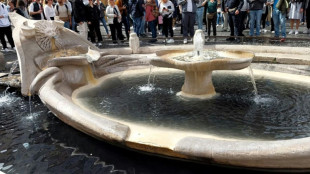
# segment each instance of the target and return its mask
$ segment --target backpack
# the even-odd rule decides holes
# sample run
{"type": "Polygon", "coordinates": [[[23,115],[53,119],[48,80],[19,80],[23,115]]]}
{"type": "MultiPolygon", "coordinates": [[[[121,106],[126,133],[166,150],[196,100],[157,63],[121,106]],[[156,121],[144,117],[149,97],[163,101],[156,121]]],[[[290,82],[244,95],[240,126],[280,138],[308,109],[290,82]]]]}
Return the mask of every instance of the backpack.
{"type": "MultiPolygon", "coordinates": [[[[56,7],[56,9],[59,16],[59,4],[57,2],[56,7]]],[[[67,10],[67,16],[68,14],[68,8],[67,4],[64,3],[65,6],[67,10]]]]}

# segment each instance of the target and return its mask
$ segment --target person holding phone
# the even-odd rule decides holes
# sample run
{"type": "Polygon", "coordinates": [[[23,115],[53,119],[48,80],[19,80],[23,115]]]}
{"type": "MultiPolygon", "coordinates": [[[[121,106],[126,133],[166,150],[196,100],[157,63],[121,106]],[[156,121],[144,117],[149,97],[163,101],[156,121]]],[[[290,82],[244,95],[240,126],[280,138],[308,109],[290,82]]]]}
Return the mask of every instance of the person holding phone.
{"type": "Polygon", "coordinates": [[[163,34],[165,35],[165,39],[164,42],[167,43],[174,43],[174,39],[173,38],[174,34],[172,26],[173,20],[173,12],[175,11],[174,6],[174,4],[169,0],[162,0],[162,3],[160,3],[159,10],[160,13],[163,17],[163,34]],[[170,32],[170,39],[168,39],[168,35],[170,32]]]}

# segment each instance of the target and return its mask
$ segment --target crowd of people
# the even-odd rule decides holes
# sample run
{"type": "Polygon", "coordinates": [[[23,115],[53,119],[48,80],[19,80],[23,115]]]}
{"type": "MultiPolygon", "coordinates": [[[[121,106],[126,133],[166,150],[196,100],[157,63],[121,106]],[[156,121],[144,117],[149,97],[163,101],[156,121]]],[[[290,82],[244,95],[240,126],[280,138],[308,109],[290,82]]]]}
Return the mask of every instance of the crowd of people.
{"type": "Polygon", "coordinates": [[[100,23],[102,23],[107,37],[112,39],[113,43],[124,42],[125,39],[129,40],[129,36],[130,32],[135,32],[138,37],[146,37],[147,31],[152,32],[150,42],[157,42],[157,36],[160,34],[164,36],[164,42],[168,44],[174,43],[174,30],[176,23],[181,23],[181,30],[184,45],[193,40],[194,27],[197,23],[197,29],[203,29],[203,23],[206,27],[207,35],[210,36],[212,30],[213,36],[217,36],[217,28],[222,27],[222,31],[226,32],[230,31],[230,36],[225,40],[229,41],[240,42],[240,36],[244,36],[243,32],[246,28],[250,28],[249,35],[250,37],[260,36],[261,32],[266,32],[265,26],[271,25],[271,31],[274,32],[274,36],[284,42],[287,34],[285,24],[287,19],[290,21],[290,30],[288,34],[299,34],[299,25],[306,23],[306,29],[303,33],[310,33],[310,11],[309,0],[110,0],[106,1],[96,0],[11,0],[5,3],[0,3],[0,37],[3,49],[5,52],[8,48],[5,39],[5,35],[13,50],[15,47],[12,37],[11,23],[8,16],[8,12],[15,12],[27,18],[35,20],[60,20],[64,22],[64,27],[72,30],[78,32],[83,28],[87,30],[86,38],[98,46],[102,46],[102,33],[100,30],[100,23]]]}

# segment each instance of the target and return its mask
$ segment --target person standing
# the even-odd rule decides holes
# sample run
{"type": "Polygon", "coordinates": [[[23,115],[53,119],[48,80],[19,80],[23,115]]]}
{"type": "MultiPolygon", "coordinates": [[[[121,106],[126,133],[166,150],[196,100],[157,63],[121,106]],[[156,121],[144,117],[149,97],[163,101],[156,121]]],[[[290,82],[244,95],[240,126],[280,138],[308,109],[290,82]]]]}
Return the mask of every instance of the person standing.
{"type": "Polygon", "coordinates": [[[199,27],[197,28],[202,30],[203,28],[203,18],[204,10],[204,6],[207,0],[198,0],[196,13],[196,17],[198,26],[199,27]]]}
{"type": "Polygon", "coordinates": [[[102,23],[108,37],[109,38],[110,36],[108,28],[106,23],[105,16],[106,6],[100,1],[102,0],[96,0],[95,2],[99,9],[100,13],[100,17],[99,19],[102,23]]]}
{"type": "Polygon", "coordinates": [[[254,24],[256,28],[256,32],[255,35],[258,36],[260,35],[260,28],[261,22],[262,12],[264,5],[266,2],[266,0],[248,0],[249,4],[250,14],[250,36],[253,37],[254,35],[254,24]]]}
{"type": "Polygon", "coordinates": [[[150,42],[153,43],[157,41],[156,37],[157,37],[156,25],[157,21],[155,15],[154,17],[154,13],[157,13],[158,15],[157,11],[158,13],[158,8],[156,4],[155,0],[147,0],[146,5],[146,21],[147,21],[149,26],[152,33],[152,40],[151,38],[150,42]],[[153,12],[154,11],[156,12],[153,12]]]}
{"type": "Polygon", "coordinates": [[[173,20],[173,12],[175,11],[174,6],[174,4],[169,0],[162,0],[159,7],[159,12],[163,17],[163,33],[165,36],[165,40],[163,40],[167,43],[174,43],[174,39],[173,38],[174,34],[172,26],[173,20]],[[168,39],[168,35],[170,32],[170,39],[168,39]]]}
{"type": "Polygon", "coordinates": [[[210,35],[211,31],[211,27],[212,25],[213,35],[215,38],[216,34],[216,29],[217,13],[217,6],[218,8],[217,0],[208,0],[207,2],[206,0],[203,4],[203,6],[205,2],[206,3],[208,4],[207,7],[207,12],[206,19],[208,20],[207,23],[207,27],[208,39],[206,40],[209,40],[210,35]]]}
{"type": "Polygon", "coordinates": [[[100,14],[99,7],[98,9],[97,5],[94,5],[93,0],[89,0],[89,4],[86,7],[86,18],[89,30],[89,32],[90,38],[92,43],[96,43],[95,35],[96,33],[97,39],[97,44],[94,45],[102,46],[102,36],[100,30],[99,20],[100,14]]]}
{"type": "Polygon", "coordinates": [[[122,18],[121,25],[123,24],[125,28],[125,31],[127,40],[129,40],[129,37],[130,29],[127,17],[128,16],[127,13],[127,8],[128,4],[125,3],[124,0],[116,0],[116,4],[118,7],[120,11],[122,18]]]}
{"type": "MultiPolygon", "coordinates": [[[[279,26],[281,26],[281,36],[282,34],[280,41],[283,42],[285,41],[286,37],[286,25],[285,27],[286,21],[286,16],[289,5],[289,2],[286,0],[275,0],[270,2],[272,4],[273,4],[273,9],[272,16],[274,23],[275,37],[278,38],[279,38],[280,33],[279,32],[279,26]]],[[[267,6],[268,4],[269,2],[267,2],[267,6]]]]}
{"type": "Polygon", "coordinates": [[[225,11],[226,13],[227,11],[229,20],[228,20],[230,28],[230,37],[225,40],[230,41],[235,41],[238,43],[240,42],[240,38],[237,37],[235,40],[234,36],[238,36],[239,32],[238,33],[240,18],[239,20],[240,16],[239,14],[243,5],[243,0],[227,0],[225,6],[225,11]]]}
{"type": "Polygon", "coordinates": [[[142,18],[144,17],[145,5],[144,0],[130,0],[129,3],[129,9],[131,17],[133,21],[133,25],[134,31],[137,35],[139,37],[140,37],[142,33],[140,32],[142,31],[141,27],[143,27],[142,24],[142,18]]]}
{"type": "Polygon", "coordinates": [[[53,0],[47,0],[47,2],[45,6],[44,5],[44,10],[45,16],[47,20],[54,20],[54,18],[56,14],[55,13],[55,9],[53,7],[53,0]]]}
{"type": "Polygon", "coordinates": [[[86,7],[83,2],[83,0],[75,0],[73,4],[74,13],[74,17],[75,21],[78,25],[77,29],[82,36],[83,36],[86,40],[88,35],[86,20],[86,7]]]}
{"type": "Polygon", "coordinates": [[[304,0],[303,3],[302,7],[306,14],[306,25],[307,25],[305,30],[304,32],[305,34],[310,33],[310,3],[309,5],[310,0],[304,0]]]}
{"type": "Polygon", "coordinates": [[[121,17],[120,12],[117,5],[115,5],[115,1],[113,0],[109,0],[109,5],[108,5],[106,10],[106,14],[108,18],[108,22],[110,29],[113,43],[117,43],[117,38],[122,41],[124,40],[122,32],[121,20],[122,16],[121,17]],[[117,32],[117,37],[116,35],[117,32]]]}
{"type": "Polygon", "coordinates": [[[40,4],[40,0],[36,0],[30,4],[29,7],[29,14],[32,18],[34,20],[42,20],[44,19],[43,12],[42,4],[40,4]]]}
{"type": "Polygon", "coordinates": [[[64,27],[70,29],[71,24],[72,26],[71,15],[71,9],[73,8],[69,8],[69,6],[63,2],[65,1],[63,0],[58,0],[58,1],[54,8],[56,16],[58,16],[60,20],[64,22],[64,27]]]}
{"type": "Polygon", "coordinates": [[[11,48],[15,50],[15,45],[12,36],[11,24],[9,20],[9,17],[8,12],[6,6],[2,3],[0,1],[0,38],[2,46],[2,50],[5,52],[9,51],[7,47],[7,42],[6,44],[5,36],[6,36],[11,46],[11,48]]]}
{"type": "Polygon", "coordinates": [[[188,43],[188,33],[190,36],[190,40],[191,42],[194,35],[194,30],[195,20],[197,8],[196,3],[198,3],[198,0],[179,0],[178,3],[182,8],[182,17],[183,35],[183,43],[186,44],[188,43]]]}
{"type": "Polygon", "coordinates": [[[303,0],[291,0],[290,7],[289,15],[290,23],[290,30],[289,34],[291,34],[295,33],[296,36],[299,32],[298,31],[300,23],[301,18],[302,20],[303,12],[303,7],[302,9],[303,0]],[[294,29],[294,23],[296,23],[296,28],[294,33],[293,27],[294,29]]]}

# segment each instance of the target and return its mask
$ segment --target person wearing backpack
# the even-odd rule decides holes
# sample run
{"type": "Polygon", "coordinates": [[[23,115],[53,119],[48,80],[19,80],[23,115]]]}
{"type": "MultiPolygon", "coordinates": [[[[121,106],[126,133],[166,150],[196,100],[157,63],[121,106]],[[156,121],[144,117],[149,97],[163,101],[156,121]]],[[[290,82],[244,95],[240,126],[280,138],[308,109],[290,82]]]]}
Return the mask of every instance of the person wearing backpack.
{"type": "Polygon", "coordinates": [[[59,16],[59,19],[64,22],[64,27],[70,29],[71,24],[72,26],[71,15],[71,9],[67,7],[69,6],[62,1],[64,0],[58,0],[58,2],[55,6],[55,8],[54,6],[56,16],[59,16]]]}
{"type": "Polygon", "coordinates": [[[32,18],[34,20],[44,20],[43,10],[42,6],[40,2],[40,0],[36,0],[30,4],[29,7],[29,14],[32,18]]]}
{"type": "Polygon", "coordinates": [[[7,47],[6,41],[4,36],[6,36],[13,50],[14,49],[15,51],[15,45],[12,36],[11,24],[9,20],[8,12],[6,6],[2,3],[0,1],[0,38],[2,46],[2,51],[6,52],[9,51],[7,47]]]}

